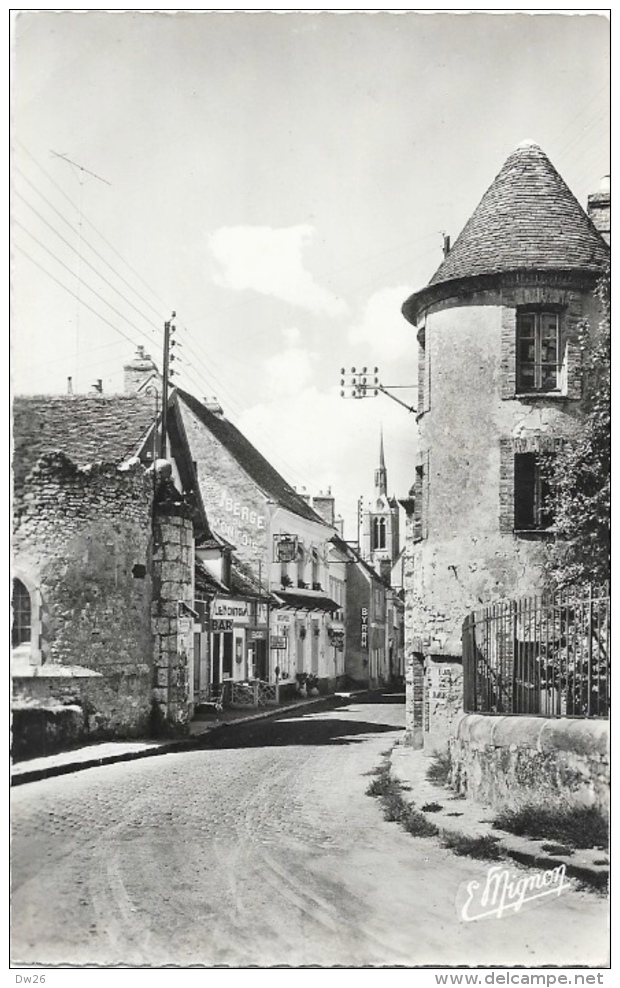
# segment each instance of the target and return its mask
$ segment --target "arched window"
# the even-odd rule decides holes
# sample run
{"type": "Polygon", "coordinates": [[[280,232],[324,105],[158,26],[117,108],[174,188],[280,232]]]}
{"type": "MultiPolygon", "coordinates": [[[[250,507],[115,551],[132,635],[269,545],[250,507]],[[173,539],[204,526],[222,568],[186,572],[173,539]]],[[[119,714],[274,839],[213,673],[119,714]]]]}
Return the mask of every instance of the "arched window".
{"type": "Polygon", "coordinates": [[[372,526],[371,547],[373,550],[379,548],[379,519],[375,517],[372,520],[372,526]]]}
{"type": "Polygon", "coordinates": [[[12,599],[13,611],[12,644],[14,648],[20,645],[31,642],[32,632],[32,612],[30,595],[25,585],[21,580],[16,578],[13,582],[13,595],[12,599]]]}
{"type": "Polygon", "coordinates": [[[386,519],[382,517],[379,521],[379,543],[378,548],[383,549],[386,547],[386,519]]]}

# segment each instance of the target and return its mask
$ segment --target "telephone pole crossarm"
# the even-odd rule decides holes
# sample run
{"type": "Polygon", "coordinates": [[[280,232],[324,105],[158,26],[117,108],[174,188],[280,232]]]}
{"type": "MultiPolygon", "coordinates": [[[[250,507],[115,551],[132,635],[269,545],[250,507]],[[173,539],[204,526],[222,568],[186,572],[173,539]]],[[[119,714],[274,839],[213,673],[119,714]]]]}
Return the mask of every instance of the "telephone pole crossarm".
{"type": "Polygon", "coordinates": [[[347,373],[345,368],[341,368],[341,397],[360,399],[371,397],[375,397],[380,393],[385,394],[412,413],[417,413],[417,410],[393,394],[391,389],[409,389],[414,387],[407,385],[396,385],[388,387],[380,383],[379,376],[379,371],[377,367],[371,370],[365,366],[357,370],[352,366],[348,382],[345,377],[347,373]],[[345,389],[349,387],[349,394],[345,389]]]}

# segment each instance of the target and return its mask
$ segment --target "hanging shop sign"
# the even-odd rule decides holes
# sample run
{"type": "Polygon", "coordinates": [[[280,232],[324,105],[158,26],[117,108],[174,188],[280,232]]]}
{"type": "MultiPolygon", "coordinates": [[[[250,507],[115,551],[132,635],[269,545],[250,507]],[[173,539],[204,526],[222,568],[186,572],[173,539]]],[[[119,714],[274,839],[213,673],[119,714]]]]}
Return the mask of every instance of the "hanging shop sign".
{"type": "Polygon", "coordinates": [[[332,646],[338,651],[344,651],[344,631],[331,630],[329,636],[332,646]]]}
{"type": "Polygon", "coordinates": [[[275,561],[282,563],[294,562],[297,557],[298,540],[296,536],[284,535],[278,535],[274,537],[275,551],[275,561]]]}
{"type": "Polygon", "coordinates": [[[256,641],[261,640],[266,640],[267,636],[266,630],[251,630],[250,635],[251,640],[256,641]]]}
{"type": "Polygon", "coordinates": [[[270,643],[271,649],[278,650],[285,650],[287,646],[287,641],[286,637],[282,636],[271,636],[270,643]]]}

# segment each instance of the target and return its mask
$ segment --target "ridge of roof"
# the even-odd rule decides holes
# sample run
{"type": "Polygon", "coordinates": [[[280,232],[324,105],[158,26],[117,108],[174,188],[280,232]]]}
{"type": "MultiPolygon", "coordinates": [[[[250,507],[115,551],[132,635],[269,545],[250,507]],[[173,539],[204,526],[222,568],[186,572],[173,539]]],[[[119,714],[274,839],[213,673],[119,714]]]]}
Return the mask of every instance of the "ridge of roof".
{"type": "Polygon", "coordinates": [[[261,489],[286,509],[306,519],[325,526],[325,522],[235,426],[225,418],[213,413],[191,394],[177,387],[176,392],[196,417],[228,451],[261,489]]]}
{"type": "Polygon", "coordinates": [[[574,272],[598,275],[609,261],[610,251],[606,242],[542,149],[535,142],[527,140],[521,143],[509,156],[480,201],[447,255],[425,288],[413,294],[404,304],[403,313],[411,321],[429,289],[466,278],[526,270],[574,272]]]}

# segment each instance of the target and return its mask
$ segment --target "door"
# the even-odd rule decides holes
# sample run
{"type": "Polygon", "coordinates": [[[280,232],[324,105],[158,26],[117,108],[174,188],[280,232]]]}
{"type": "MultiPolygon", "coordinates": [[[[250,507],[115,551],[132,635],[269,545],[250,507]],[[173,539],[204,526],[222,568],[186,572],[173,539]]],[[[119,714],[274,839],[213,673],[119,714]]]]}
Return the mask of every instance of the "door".
{"type": "Polygon", "coordinates": [[[213,687],[219,688],[221,684],[221,633],[215,633],[212,637],[213,644],[212,663],[212,683],[213,687]]]}
{"type": "Polygon", "coordinates": [[[264,681],[268,681],[267,641],[263,639],[259,639],[254,642],[255,654],[255,660],[256,678],[264,681]]]}

